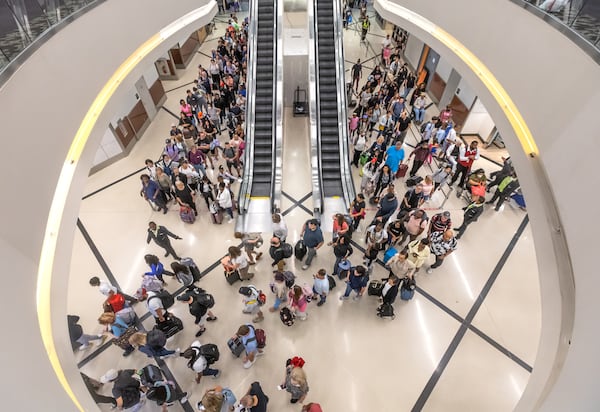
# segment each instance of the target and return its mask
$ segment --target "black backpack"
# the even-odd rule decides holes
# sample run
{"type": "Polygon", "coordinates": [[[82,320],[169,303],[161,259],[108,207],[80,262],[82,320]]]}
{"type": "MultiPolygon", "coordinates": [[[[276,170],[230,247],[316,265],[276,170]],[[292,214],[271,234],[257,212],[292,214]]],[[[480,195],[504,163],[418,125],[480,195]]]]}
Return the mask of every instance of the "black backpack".
{"type": "Polygon", "coordinates": [[[280,311],[280,318],[283,324],[289,327],[293,325],[294,323],[295,317],[291,310],[287,307],[283,307],[280,311]]]}
{"type": "Polygon", "coordinates": [[[203,344],[199,349],[199,355],[203,356],[206,360],[209,365],[214,363],[218,361],[220,357],[218,346],[214,344],[203,344]]]}
{"type": "Polygon", "coordinates": [[[175,302],[175,298],[166,290],[162,290],[160,291],[155,293],[155,295],[149,298],[147,302],[149,303],[151,299],[157,298],[161,299],[162,305],[165,310],[171,307],[175,302]]]}
{"type": "Polygon", "coordinates": [[[286,258],[290,258],[294,253],[294,248],[288,243],[282,243],[281,247],[283,252],[283,256],[286,258]]]}
{"type": "Polygon", "coordinates": [[[210,294],[206,293],[201,293],[196,296],[196,301],[201,305],[209,309],[213,307],[215,303],[214,297],[210,294]]]}
{"type": "Polygon", "coordinates": [[[302,260],[305,256],[307,253],[307,248],[302,239],[299,239],[294,248],[294,254],[297,259],[302,260]]]}
{"type": "Polygon", "coordinates": [[[149,387],[154,385],[154,383],[162,380],[162,373],[161,369],[157,366],[152,364],[150,364],[139,370],[140,380],[143,386],[149,387]]]}

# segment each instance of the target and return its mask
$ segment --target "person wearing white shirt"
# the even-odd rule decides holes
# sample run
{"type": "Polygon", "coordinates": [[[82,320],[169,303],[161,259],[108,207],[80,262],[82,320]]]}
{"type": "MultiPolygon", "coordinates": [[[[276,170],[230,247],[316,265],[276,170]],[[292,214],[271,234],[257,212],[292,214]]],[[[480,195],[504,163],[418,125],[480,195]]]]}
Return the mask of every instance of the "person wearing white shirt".
{"type": "Polygon", "coordinates": [[[413,110],[415,114],[415,120],[417,124],[421,124],[422,123],[424,119],[425,111],[426,100],[423,94],[416,98],[416,99],[413,106],[413,110]]]}
{"type": "Polygon", "coordinates": [[[232,210],[233,204],[231,194],[229,188],[228,189],[223,181],[219,185],[219,189],[217,197],[217,201],[220,207],[225,210],[228,214],[230,218],[230,222],[233,221],[234,216],[233,215],[233,208],[232,210]]]}
{"type": "Polygon", "coordinates": [[[202,345],[199,340],[196,340],[190,345],[191,346],[180,355],[188,360],[188,367],[193,370],[197,374],[195,379],[196,383],[200,383],[202,376],[213,376],[216,380],[220,375],[220,370],[210,368],[210,365],[205,356],[201,355],[201,347],[202,345]]]}
{"type": "Polygon", "coordinates": [[[283,217],[280,213],[274,213],[272,216],[272,224],[273,236],[279,238],[283,242],[285,242],[288,233],[288,229],[283,217]]]}

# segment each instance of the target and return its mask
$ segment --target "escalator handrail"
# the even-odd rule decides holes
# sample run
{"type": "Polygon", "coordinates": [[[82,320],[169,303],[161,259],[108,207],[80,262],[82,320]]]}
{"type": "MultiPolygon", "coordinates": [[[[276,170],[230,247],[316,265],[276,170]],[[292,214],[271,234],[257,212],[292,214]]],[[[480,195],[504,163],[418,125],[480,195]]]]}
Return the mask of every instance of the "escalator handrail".
{"type": "Polygon", "coordinates": [[[334,39],[336,52],[335,55],[336,66],[337,98],[339,110],[338,119],[339,131],[339,140],[341,152],[340,155],[340,172],[346,208],[347,210],[356,195],[350,164],[350,153],[347,121],[347,112],[346,89],[344,52],[343,37],[343,28],[341,24],[342,12],[341,0],[333,0],[334,39]]]}
{"type": "Polygon", "coordinates": [[[243,214],[248,210],[253,182],[254,166],[253,160],[254,156],[255,96],[256,90],[255,79],[257,55],[258,11],[258,0],[251,0],[249,11],[248,44],[248,57],[249,63],[246,78],[246,93],[247,97],[246,101],[245,124],[245,137],[246,149],[244,153],[244,173],[238,196],[238,213],[243,214]]]}
{"type": "Polygon", "coordinates": [[[323,184],[321,162],[321,158],[320,117],[318,108],[320,104],[319,95],[319,73],[318,68],[319,63],[317,50],[318,46],[318,32],[316,15],[317,13],[317,1],[315,0],[312,7],[307,7],[309,39],[309,108],[311,151],[311,178],[313,197],[313,209],[315,213],[321,214],[323,205],[323,184]]]}
{"type": "Polygon", "coordinates": [[[283,148],[283,37],[282,33],[283,29],[283,0],[275,0],[276,14],[275,20],[276,28],[275,38],[273,43],[275,48],[273,56],[274,57],[275,83],[274,119],[273,150],[271,196],[271,212],[279,211],[281,207],[283,148]]]}

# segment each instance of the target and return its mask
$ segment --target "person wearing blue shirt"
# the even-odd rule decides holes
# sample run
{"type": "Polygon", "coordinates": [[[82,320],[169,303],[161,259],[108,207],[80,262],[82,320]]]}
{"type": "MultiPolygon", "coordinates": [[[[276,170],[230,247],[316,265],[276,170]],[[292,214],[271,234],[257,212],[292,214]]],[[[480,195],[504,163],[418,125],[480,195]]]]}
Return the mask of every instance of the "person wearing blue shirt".
{"type": "Polygon", "coordinates": [[[151,180],[149,174],[142,174],[140,177],[142,184],[142,188],[140,193],[142,197],[146,200],[157,206],[159,211],[162,209],[164,214],[166,214],[168,210],[166,206],[166,197],[164,193],[160,188],[157,182],[151,180]]]}
{"type": "Polygon", "coordinates": [[[240,338],[245,349],[246,354],[243,358],[243,367],[246,369],[250,368],[254,363],[256,359],[256,356],[259,356],[263,354],[262,350],[258,348],[258,343],[256,338],[255,329],[251,324],[247,324],[240,326],[236,334],[236,336],[240,338]]]}
{"type": "Polygon", "coordinates": [[[402,141],[398,140],[394,146],[389,147],[386,151],[386,157],[385,164],[389,166],[391,170],[394,175],[396,174],[405,157],[405,153],[402,145],[402,141]]]}
{"type": "Polygon", "coordinates": [[[311,265],[312,259],[316,256],[316,252],[324,243],[324,238],[319,223],[316,219],[311,219],[305,223],[302,229],[301,239],[303,239],[304,243],[307,248],[307,256],[302,269],[305,270],[311,265]]]}
{"type": "Polygon", "coordinates": [[[346,280],[346,290],[344,295],[340,296],[340,300],[347,300],[351,292],[355,290],[356,295],[352,300],[357,300],[361,298],[367,286],[369,279],[364,266],[360,265],[351,268],[348,272],[348,276],[346,280]]]}

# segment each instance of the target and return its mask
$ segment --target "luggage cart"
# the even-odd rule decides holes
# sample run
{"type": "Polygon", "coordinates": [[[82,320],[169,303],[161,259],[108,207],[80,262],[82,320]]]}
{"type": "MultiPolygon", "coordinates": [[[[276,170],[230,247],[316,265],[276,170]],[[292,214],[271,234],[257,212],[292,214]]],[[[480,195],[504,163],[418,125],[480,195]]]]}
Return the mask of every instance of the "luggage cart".
{"type": "Polygon", "coordinates": [[[294,93],[293,112],[294,117],[299,116],[306,116],[309,114],[308,109],[307,95],[307,91],[298,87],[297,88],[294,93]]]}

